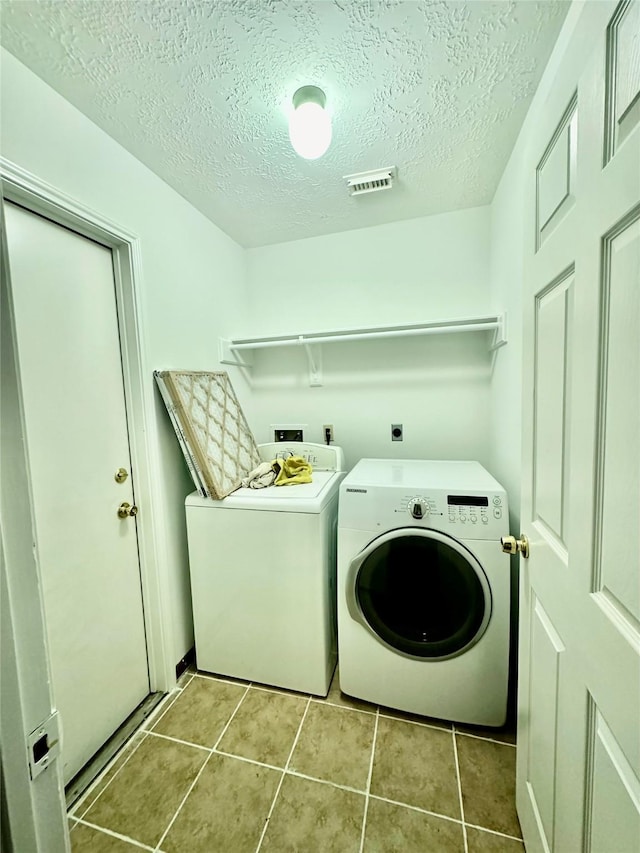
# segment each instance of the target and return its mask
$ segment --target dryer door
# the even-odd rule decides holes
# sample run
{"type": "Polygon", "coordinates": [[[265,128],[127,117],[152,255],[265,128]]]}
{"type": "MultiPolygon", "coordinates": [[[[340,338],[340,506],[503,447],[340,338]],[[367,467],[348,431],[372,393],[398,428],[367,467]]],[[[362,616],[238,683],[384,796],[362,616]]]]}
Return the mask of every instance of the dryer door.
{"type": "Polygon", "coordinates": [[[382,642],[393,650],[413,658],[438,660],[454,657],[463,653],[480,639],[487,627],[491,614],[491,595],[489,583],[479,562],[461,543],[445,534],[425,529],[406,528],[389,532],[372,541],[352,562],[348,590],[350,613],[382,642]]]}

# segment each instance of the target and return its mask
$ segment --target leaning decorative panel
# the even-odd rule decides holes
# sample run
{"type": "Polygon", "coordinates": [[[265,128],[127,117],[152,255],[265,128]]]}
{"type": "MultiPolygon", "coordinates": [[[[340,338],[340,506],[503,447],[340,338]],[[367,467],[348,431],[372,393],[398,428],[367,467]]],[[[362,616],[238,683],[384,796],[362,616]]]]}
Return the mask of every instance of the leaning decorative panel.
{"type": "Polygon", "coordinates": [[[178,371],[171,370],[154,373],[196,488],[203,496],[221,499],[238,488],[243,477],[259,464],[260,458],[255,440],[250,430],[226,372],[178,371]]]}

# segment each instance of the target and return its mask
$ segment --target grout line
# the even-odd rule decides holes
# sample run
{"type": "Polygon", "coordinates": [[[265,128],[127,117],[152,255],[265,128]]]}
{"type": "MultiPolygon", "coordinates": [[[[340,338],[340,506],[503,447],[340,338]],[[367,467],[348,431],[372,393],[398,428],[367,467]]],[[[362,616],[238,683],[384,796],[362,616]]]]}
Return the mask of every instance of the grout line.
{"type": "Polygon", "coordinates": [[[230,725],[237,713],[240,707],[248,693],[251,685],[247,685],[245,691],[242,695],[219,736],[211,750],[212,752],[217,749],[219,744],[226,733],[230,725]]]}
{"type": "Polygon", "coordinates": [[[501,831],[492,830],[485,826],[482,826],[470,823],[466,823],[466,826],[472,828],[500,837],[520,842],[520,843],[524,844],[522,837],[515,836],[500,832],[501,831]]]}
{"type": "Polygon", "coordinates": [[[307,701],[308,699],[313,698],[310,694],[298,692],[284,688],[281,689],[273,688],[260,684],[252,683],[251,686],[252,690],[269,693],[282,696],[287,696],[291,698],[307,701]]]}
{"type": "Polygon", "coordinates": [[[379,717],[379,707],[377,710],[374,726],[374,731],[372,741],[371,753],[365,793],[365,800],[361,833],[360,849],[360,853],[362,853],[364,847],[366,828],[366,824],[368,813],[372,776],[374,763],[379,717]]]}
{"type": "Polygon", "coordinates": [[[351,792],[362,796],[366,795],[366,791],[362,789],[358,789],[320,778],[298,772],[298,771],[288,769],[284,771],[287,776],[303,779],[339,789],[340,790],[351,792]]]}
{"type": "Polygon", "coordinates": [[[114,831],[90,822],[83,820],[78,820],[75,826],[80,825],[87,826],[108,836],[113,837],[126,842],[144,850],[153,851],[157,848],[151,847],[128,836],[123,835],[114,831]]]}
{"type": "Polygon", "coordinates": [[[191,793],[209,761],[214,753],[210,752],[197,774],[184,797],[180,803],[174,815],[166,828],[154,850],[159,853],[161,846],[168,834],[184,804],[191,793]]]}
{"type": "Polygon", "coordinates": [[[517,745],[509,742],[496,739],[485,736],[479,735],[458,730],[454,725],[454,730],[455,734],[461,736],[466,737],[510,747],[514,749],[518,746],[517,745]]]}
{"type": "Polygon", "coordinates": [[[213,754],[237,760],[257,766],[262,767],[280,772],[284,771],[282,766],[273,765],[240,755],[228,752],[216,748],[212,750],[213,754]]]}
{"type": "Polygon", "coordinates": [[[163,739],[172,742],[177,743],[209,753],[212,751],[212,748],[195,743],[191,741],[186,741],[178,738],[153,731],[151,731],[146,734],[153,738],[163,739]]]}
{"type": "MultiPolygon", "coordinates": [[[[213,748],[206,750],[209,754],[193,781],[184,797],[178,807],[173,817],[169,823],[156,846],[156,851],[158,851],[163,843],[186,801],[194,788],[213,754],[217,745],[223,737],[249,690],[248,684],[242,696],[239,700],[217,740],[213,748]]],[[[160,734],[155,736],[165,737],[160,734]]]]}
{"type": "Polygon", "coordinates": [[[140,730],[148,731],[159,722],[172,707],[182,694],[184,688],[176,688],[168,694],[165,698],[151,714],[141,723],[140,730]]]}
{"type": "Polygon", "coordinates": [[[297,731],[278,785],[272,801],[271,806],[265,821],[260,838],[257,845],[255,853],[259,853],[261,847],[269,825],[281,788],[289,767],[293,754],[298,742],[311,702],[310,696],[298,727],[297,731]]]}
{"type": "Polygon", "coordinates": [[[391,799],[378,795],[370,794],[370,799],[379,800],[394,805],[403,807],[417,812],[449,821],[460,825],[464,824],[462,820],[440,813],[432,811],[410,804],[400,801],[391,799]]]}
{"type": "Polygon", "coordinates": [[[242,679],[238,679],[234,680],[233,678],[206,672],[196,671],[194,674],[194,678],[199,678],[205,680],[213,680],[241,687],[252,687],[253,682],[242,679]]]}
{"type": "Polygon", "coordinates": [[[461,778],[458,755],[455,728],[452,732],[452,736],[456,773],[456,777],[458,788],[460,810],[462,822],[464,845],[464,849],[465,853],[468,853],[468,843],[466,825],[464,822],[464,808],[462,792],[461,778]]]}
{"type": "Polygon", "coordinates": [[[130,748],[129,753],[123,762],[89,806],[80,811],[86,799],[99,785],[113,768],[117,762],[122,756],[122,749],[117,752],[109,763],[87,789],[81,797],[67,814],[80,821],[100,798],[120,773],[132,757],[137,751],[147,736],[147,732],[139,728],[122,748],[125,748],[139,733],[141,736],[138,744],[130,748]]]}

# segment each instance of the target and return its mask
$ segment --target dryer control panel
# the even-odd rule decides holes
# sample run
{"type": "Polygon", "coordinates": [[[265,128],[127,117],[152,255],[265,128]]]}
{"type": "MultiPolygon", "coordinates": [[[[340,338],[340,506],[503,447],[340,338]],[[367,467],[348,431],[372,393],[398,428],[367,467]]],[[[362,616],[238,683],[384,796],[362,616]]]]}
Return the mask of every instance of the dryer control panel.
{"type": "Polygon", "coordinates": [[[406,522],[444,531],[460,538],[492,538],[501,536],[508,527],[508,516],[505,495],[500,493],[480,494],[444,493],[439,491],[424,494],[404,495],[394,508],[396,518],[403,515],[406,522]]]}
{"type": "Polygon", "coordinates": [[[343,483],[340,500],[341,525],[358,529],[385,530],[408,526],[416,526],[439,530],[461,539],[498,539],[509,530],[508,510],[506,494],[502,491],[464,494],[460,492],[437,490],[413,492],[393,488],[379,489],[353,486],[343,483]]]}

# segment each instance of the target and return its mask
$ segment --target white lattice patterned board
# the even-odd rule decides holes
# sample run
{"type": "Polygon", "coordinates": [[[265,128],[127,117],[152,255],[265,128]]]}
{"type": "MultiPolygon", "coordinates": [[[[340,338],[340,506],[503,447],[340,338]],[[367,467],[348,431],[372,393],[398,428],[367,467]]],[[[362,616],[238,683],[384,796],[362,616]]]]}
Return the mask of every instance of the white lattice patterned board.
{"type": "Polygon", "coordinates": [[[171,414],[179,421],[183,436],[178,435],[184,453],[186,445],[200,480],[203,484],[208,497],[221,499],[235,490],[240,484],[241,479],[260,463],[260,456],[255,441],[226,372],[181,371],[173,370],[155,372],[159,386],[163,384],[171,400],[171,414]]]}

